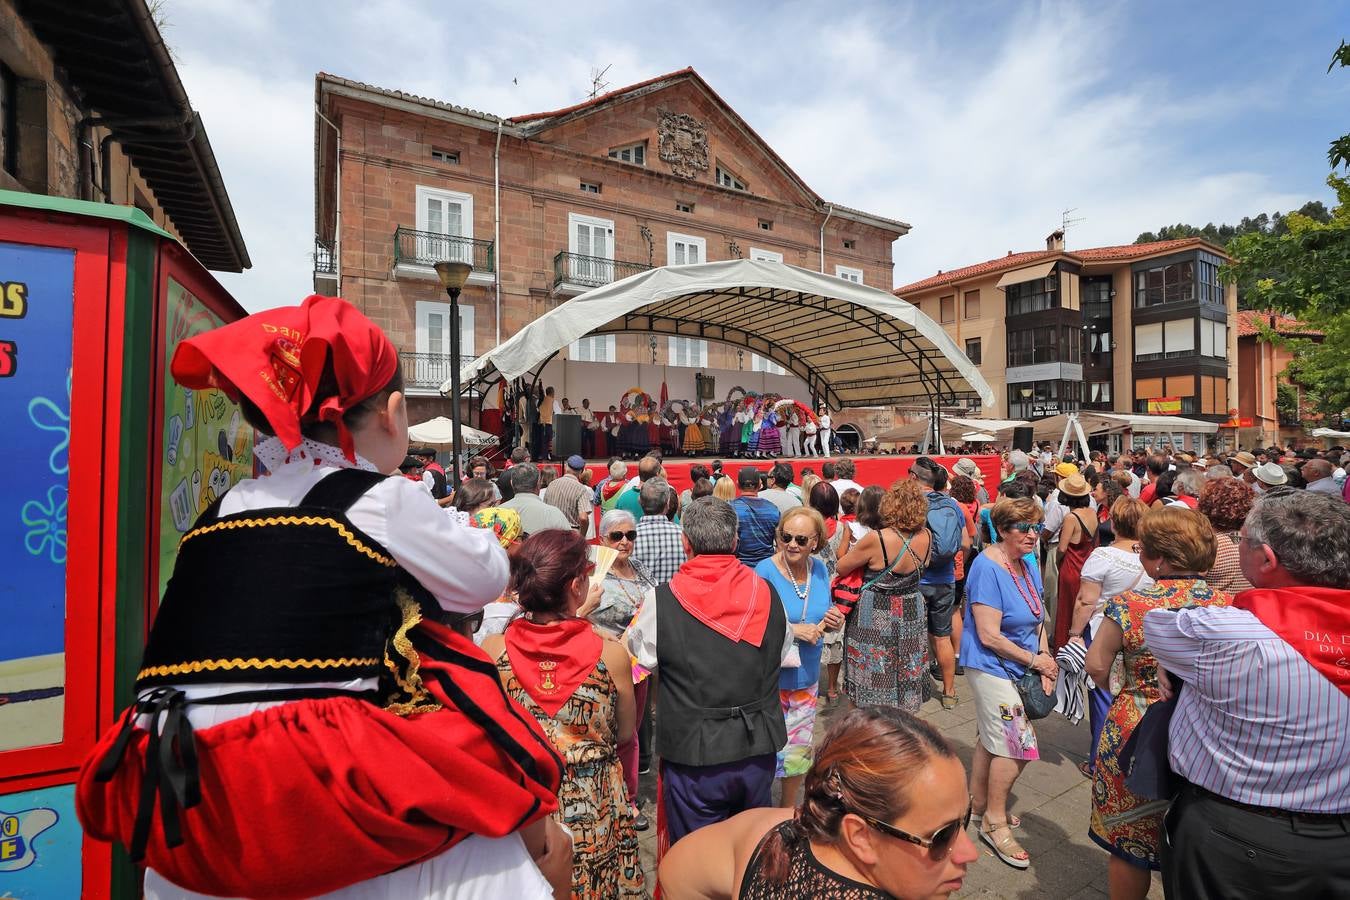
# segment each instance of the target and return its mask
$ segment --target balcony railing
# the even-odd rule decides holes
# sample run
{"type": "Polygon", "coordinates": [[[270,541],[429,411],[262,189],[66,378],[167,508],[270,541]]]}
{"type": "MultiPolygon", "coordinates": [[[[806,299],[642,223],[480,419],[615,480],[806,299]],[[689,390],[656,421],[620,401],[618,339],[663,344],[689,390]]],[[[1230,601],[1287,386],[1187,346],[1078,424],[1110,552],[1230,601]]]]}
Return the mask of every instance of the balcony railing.
{"type": "Polygon", "coordinates": [[[314,275],[336,275],[337,270],[336,263],[335,247],[333,242],[324,241],[316,238],[314,254],[314,275]]]}
{"type": "Polygon", "coordinates": [[[433,232],[421,231],[400,226],[396,230],[394,238],[395,248],[395,265],[431,266],[440,261],[466,262],[472,265],[475,273],[490,273],[494,271],[495,257],[493,241],[479,240],[433,232]]]}
{"type": "MultiPolygon", "coordinates": [[[[402,352],[399,354],[406,388],[421,391],[439,392],[440,386],[450,379],[452,369],[449,353],[424,353],[402,352]]],[[[473,361],[475,357],[467,355],[461,355],[461,368],[473,361]]]]}
{"type": "Polygon", "coordinates": [[[653,268],[650,264],[643,263],[620,261],[604,258],[571,253],[563,251],[558,253],[554,259],[554,287],[565,284],[591,288],[601,286],[653,268]]]}

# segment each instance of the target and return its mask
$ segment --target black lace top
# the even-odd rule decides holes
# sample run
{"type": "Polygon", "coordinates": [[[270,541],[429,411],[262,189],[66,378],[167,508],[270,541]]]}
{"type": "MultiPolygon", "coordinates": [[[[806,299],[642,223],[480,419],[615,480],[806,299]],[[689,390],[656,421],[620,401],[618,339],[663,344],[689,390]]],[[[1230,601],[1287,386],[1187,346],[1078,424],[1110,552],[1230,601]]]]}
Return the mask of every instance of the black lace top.
{"type": "Polygon", "coordinates": [[[774,828],[761,840],[747,866],[742,879],[739,896],[740,900],[780,900],[785,897],[811,898],[815,900],[893,900],[893,895],[867,884],[840,875],[827,868],[817,860],[806,841],[789,845],[789,868],[786,883],[769,883],[760,872],[764,844],[774,833],[781,833],[791,825],[791,821],[785,821],[774,828]]]}

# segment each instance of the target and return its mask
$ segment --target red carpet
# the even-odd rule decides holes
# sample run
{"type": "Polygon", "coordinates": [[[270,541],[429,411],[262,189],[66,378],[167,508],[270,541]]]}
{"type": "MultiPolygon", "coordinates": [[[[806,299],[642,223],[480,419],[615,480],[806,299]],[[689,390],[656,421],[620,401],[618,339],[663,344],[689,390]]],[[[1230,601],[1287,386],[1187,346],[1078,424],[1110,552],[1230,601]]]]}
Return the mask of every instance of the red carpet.
{"type": "MultiPolygon", "coordinates": [[[[886,487],[898,479],[906,476],[916,455],[900,456],[853,456],[856,472],[854,480],[864,486],[875,485],[886,487]]],[[[674,458],[664,461],[668,479],[677,490],[681,491],[691,486],[690,467],[698,462],[711,469],[711,458],[674,458]]],[[[994,455],[974,455],[970,456],[980,467],[985,476],[986,487],[993,488],[1000,481],[1001,458],[994,455]]],[[[734,478],[740,469],[752,466],[767,474],[775,460],[756,460],[726,459],[723,466],[724,473],[734,478]]],[[[800,482],[803,469],[810,468],[819,476],[824,458],[798,458],[784,461],[792,466],[796,483],[800,482]]],[[[604,463],[594,463],[587,466],[592,472],[592,484],[596,484],[608,474],[604,463]]],[[[950,470],[960,456],[933,456],[932,458],[950,470]]],[[[628,461],[629,477],[637,475],[637,461],[628,461]]]]}

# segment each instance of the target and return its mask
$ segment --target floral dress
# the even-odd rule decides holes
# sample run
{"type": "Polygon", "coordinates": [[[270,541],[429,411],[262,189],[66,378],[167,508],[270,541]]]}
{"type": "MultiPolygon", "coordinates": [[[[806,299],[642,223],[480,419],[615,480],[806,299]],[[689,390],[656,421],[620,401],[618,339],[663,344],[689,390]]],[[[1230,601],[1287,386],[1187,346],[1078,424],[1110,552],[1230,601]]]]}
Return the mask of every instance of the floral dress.
{"type": "MultiPolygon", "coordinates": [[[[862,592],[857,605],[846,624],[844,656],[845,692],[856,706],[889,706],[912,713],[917,712],[925,699],[928,647],[926,606],[918,585],[924,567],[906,540],[899,553],[911,553],[920,564],[913,571],[901,573],[890,569],[897,556],[887,556],[884,536],[882,536],[882,554],[888,565],[885,573],[862,592]]],[[[865,569],[862,582],[866,585],[879,573],[865,569]]]]}
{"type": "Polygon", "coordinates": [[[1150,588],[1122,593],[1107,603],[1104,615],[1122,629],[1125,682],[1113,701],[1099,740],[1093,786],[1093,805],[1089,836],[1104,849],[1138,867],[1159,870],[1160,837],[1163,815],[1169,803],[1141,798],[1128,791],[1120,766],[1119,753],[1149,706],[1160,698],[1158,690],[1158,663],[1143,642],[1144,614],[1155,609],[1172,609],[1208,605],[1229,605],[1230,595],[1210,588],[1202,579],[1162,579],[1150,588]]]}
{"type": "Polygon", "coordinates": [[[566,765],[559,793],[560,810],[553,817],[571,831],[574,847],[571,897],[575,900],[604,900],[648,897],[628,795],[616,749],[618,725],[617,690],[602,659],[556,714],[549,717],[521,685],[511,667],[505,651],[495,661],[508,694],[534,716],[566,765]]]}

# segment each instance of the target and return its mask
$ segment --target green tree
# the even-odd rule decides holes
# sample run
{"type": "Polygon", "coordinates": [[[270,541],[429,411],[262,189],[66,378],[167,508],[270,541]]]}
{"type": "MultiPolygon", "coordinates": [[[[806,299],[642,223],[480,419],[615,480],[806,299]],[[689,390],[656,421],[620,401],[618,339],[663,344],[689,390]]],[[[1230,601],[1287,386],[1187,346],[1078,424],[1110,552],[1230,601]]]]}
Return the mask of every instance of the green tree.
{"type": "MultiPolygon", "coordinates": [[[[1296,357],[1286,372],[1305,388],[1317,412],[1339,425],[1350,408],[1350,179],[1335,170],[1350,168],[1350,133],[1333,140],[1328,155],[1333,171],[1326,182],[1334,189],[1338,201],[1326,221],[1298,212],[1283,217],[1283,230],[1276,235],[1273,229],[1253,231],[1235,237],[1227,247],[1235,262],[1223,269],[1224,277],[1247,287],[1247,303],[1254,308],[1277,310],[1297,318],[1324,333],[1322,342],[1291,338],[1296,357]]],[[[1350,66],[1350,44],[1342,41],[1327,71],[1350,66]]],[[[1281,340],[1278,336],[1266,332],[1262,339],[1281,340]]]]}

